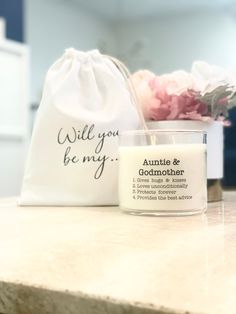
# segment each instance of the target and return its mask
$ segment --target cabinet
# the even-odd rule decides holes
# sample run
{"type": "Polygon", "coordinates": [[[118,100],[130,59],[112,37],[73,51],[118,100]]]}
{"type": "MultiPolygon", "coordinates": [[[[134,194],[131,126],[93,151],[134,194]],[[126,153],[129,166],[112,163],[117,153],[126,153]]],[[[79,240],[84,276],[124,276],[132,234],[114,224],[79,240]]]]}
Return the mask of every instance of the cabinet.
{"type": "Polygon", "coordinates": [[[6,196],[19,194],[22,178],[27,146],[29,135],[30,120],[29,103],[29,55],[28,46],[8,40],[0,41],[0,196],[6,196]]]}

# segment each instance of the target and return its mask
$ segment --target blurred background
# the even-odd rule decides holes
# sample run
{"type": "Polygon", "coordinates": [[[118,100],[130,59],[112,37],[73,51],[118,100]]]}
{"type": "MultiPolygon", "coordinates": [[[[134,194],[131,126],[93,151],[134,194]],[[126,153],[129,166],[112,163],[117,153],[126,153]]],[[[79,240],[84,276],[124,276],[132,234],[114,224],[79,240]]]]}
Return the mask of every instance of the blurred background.
{"type": "MultiPolygon", "coordinates": [[[[19,195],[27,149],[36,110],[40,101],[45,75],[49,67],[63,52],[68,47],[72,46],[80,50],[87,50],[98,48],[101,52],[113,55],[124,61],[131,71],[143,68],[149,69],[157,74],[173,71],[179,69],[184,69],[189,71],[194,60],[204,60],[210,63],[222,66],[236,71],[236,0],[98,0],[0,0],[0,196],[19,195]]],[[[235,139],[236,133],[234,126],[236,115],[234,109],[231,114],[232,127],[226,129],[225,150],[230,150],[230,161],[226,157],[224,185],[228,187],[236,187],[236,171],[234,164],[236,157],[235,139]]]]}

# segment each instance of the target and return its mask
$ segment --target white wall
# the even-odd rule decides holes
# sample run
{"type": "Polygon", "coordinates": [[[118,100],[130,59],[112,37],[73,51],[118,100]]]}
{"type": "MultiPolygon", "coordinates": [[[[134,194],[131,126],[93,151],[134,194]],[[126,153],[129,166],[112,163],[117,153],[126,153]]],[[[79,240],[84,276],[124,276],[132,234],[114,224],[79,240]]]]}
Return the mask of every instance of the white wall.
{"type": "Polygon", "coordinates": [[[157,17],[139,19],[117,22],[108,22],[90,12],[83,9],[74,1],[50,0],[26,0],[26,39],[31,49],[31,101],[38,102],[41,96],[42,86],[47,69],[63,52],[65,48],[72,46],[81,50],[88,50],[98,47],[122,59],[132,71],[142,68],[148,68],[158,73],[163,73],[182,68],[188,70],[194,60],[203,60],[223,66],[236,68],[236,18],[228,12],[213,11],[209,12],[184,13],[175,15],[165,15],[157,17]]]}
{"type": "Polygon", "coordinates": [[[66,48],[70,47],[74,47],[81,50],[87,50],[99,47],[108,52],[114,51],[114,45],[113,34],[111,33],[109,23],[96,16],[92,13],[82,10],[77,4],[71,1],[53,0],[26,0],[26,40],[30,47],[31,51],[31,101],[36,102],[40,100],[42,89],[42,85],[47,71],[49,67],[56,59],[60,57],[66,48]]]}
{"type": "Polygon", "coordinates": [[[117,23],[113,26],[119,45],[116,47],[120,48],[117,54],[125,61],[132,71],[142,68],[148,68],[160,74],[182,68],[188,70],[190,69],[191,65],[194,60],[204,60],[210,63],[236,68],[236,17],[231,16],[230,13],[220,13],[216,11],[208,13],[185,13],[171,16],[169,15],[148,19],[148,18],[140,20],[117,23]]]}

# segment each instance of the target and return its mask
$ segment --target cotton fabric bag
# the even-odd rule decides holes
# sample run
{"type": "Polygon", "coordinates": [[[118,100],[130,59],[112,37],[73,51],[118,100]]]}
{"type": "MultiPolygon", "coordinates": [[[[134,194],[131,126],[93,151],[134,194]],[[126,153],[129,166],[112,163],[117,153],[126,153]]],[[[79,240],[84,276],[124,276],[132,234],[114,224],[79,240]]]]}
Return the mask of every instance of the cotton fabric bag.
{"type": "Polygon", "coordinates": [[[23,182],[20,205],[74,206],[105,205],[118,205],[118,133],[124,130],[137,129],[139,125],[139,119],[124,77],[114,62],[108,57],[101,54],[97,50],[86,52],[81,52],[71,48],[56,62],[52,65],[47,74],[42,98],[32,136],[23,182]]]}

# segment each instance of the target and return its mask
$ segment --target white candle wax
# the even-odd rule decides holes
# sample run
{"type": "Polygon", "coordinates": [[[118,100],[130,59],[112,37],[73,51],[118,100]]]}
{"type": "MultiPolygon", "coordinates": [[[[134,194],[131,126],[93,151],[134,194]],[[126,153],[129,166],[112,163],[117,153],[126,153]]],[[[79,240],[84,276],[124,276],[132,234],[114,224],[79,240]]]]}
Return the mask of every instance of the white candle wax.
{"type": "Polygon", "coordinates": [[[157,211],[169,214],[177,212],[181,214],[188,213],[202,212],[206,209],[207,199],[206,174],[206,144],[165,144],[163,145],[131,146],[121,146],[119,149],[119,187],[120,205],[123,209],[128,211],[147,212],[157,211]]]}

